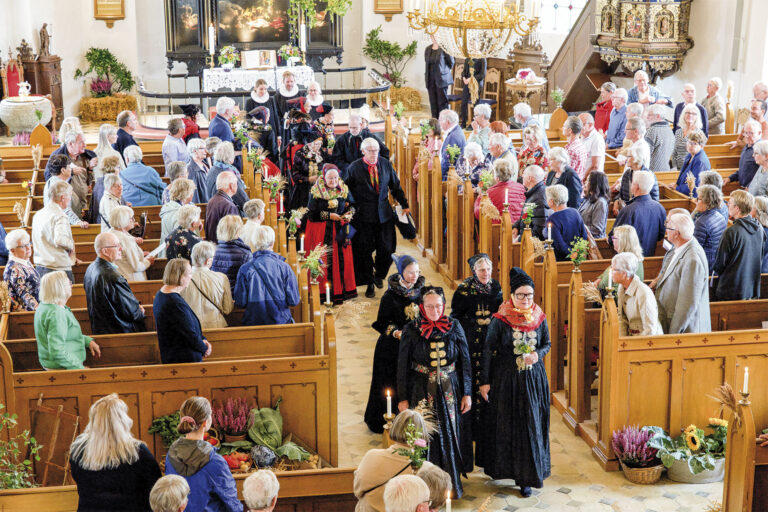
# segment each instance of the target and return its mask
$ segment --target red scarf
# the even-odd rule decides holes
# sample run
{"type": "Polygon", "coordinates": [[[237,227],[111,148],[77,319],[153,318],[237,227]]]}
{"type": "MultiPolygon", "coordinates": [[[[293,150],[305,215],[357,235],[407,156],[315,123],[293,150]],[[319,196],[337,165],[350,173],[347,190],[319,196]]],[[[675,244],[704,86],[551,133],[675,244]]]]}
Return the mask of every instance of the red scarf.
{"type": "Polygon", "coordinates": [[[367,161],[368,160],[363,159],[367,166],[368,166],[368,170],[371,182],[374,188],[375,192],[379,193],[379,180],[377,167],[376,163],[372,164],[367,161]]]}
{"type": "Polygon", "coordinates": [[[529,332],[537,329],[546,318],[546,316],[538,305],[534,304],[529,313],[530,321],[522,311],[514,307],[511,299],[502,304],[497,312],[493,316],[513,328],[523,332],[529,332]]]}
{"type": "MultiPolygon", "coordinates": [[[[420,329],[421,333],[424,338],[429,338],[435,328],[443,333],[447,332],[452,326],[452,321],[442,313],[441,316],[437,321],[433,321],[428,318],[424,309],[423,305],[419,305],[421,316],[420,329]]],[[[444,313],[444,306],[443,311],[444,313]]]]}

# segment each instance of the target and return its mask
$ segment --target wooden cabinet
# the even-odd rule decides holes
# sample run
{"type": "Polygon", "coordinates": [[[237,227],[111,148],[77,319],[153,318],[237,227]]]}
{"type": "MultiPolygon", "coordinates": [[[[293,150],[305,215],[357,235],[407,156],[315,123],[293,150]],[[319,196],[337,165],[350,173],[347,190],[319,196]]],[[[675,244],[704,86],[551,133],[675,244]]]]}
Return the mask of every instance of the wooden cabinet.
{"type": "Polygon", "coordinates": [[[23,60],[22,63],[24,70],[24,77],[31,87],[32,94],[41,95],[45,96],[49,95],[56,109],[55,124],[55,128],[58,129],[63,118],[63,102],[61,68],[61,57],[54,55],[50,55],[37,58],[36,60],[23,60]]]}

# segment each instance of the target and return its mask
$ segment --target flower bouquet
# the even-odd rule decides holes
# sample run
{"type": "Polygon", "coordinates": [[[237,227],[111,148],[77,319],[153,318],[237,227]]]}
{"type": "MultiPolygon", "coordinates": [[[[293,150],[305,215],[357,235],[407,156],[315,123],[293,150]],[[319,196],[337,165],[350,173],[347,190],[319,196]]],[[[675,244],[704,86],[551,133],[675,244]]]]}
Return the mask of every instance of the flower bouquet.
{"type": "Polygon", "coordinates": [[[285,44],[278,49],[278,54],[281,58],[287,62],[291,59],[296,59],[301,57],[301,50],[297,47],[290,44],[285,44]]]}
{"type": "Polygon", "coordinates": [[[301,220],[308,212],[308,207],[302,207],[291,211],[290,216],[288,222],[288,230],[291,237],[295,237],[296,234],[301,225],[301,220]]]}
{"type": "Polygon", "coordinates": [[[514,342],[514,354],[518,354],[516,361],[517,369],[520,371],[527,370],[531,370],[533,366],[529,361],[527,355],[532,353],[535,351],[536,339],[527,336],[523,333],[516,332],[515,334],[521,334],[523,338],[515,339],[514,342]]]}
{"type": "Polygon", "coordinates": [[[495,180],[493,172],[489,169],[481,172],[479,178],[479,184],[483,192],[485,192],[493,185],[495,180]]]}
{"type": "Polygon", "coordinates": [[[431,128],[431,127],[428,121],[424,120],[419,125],[420,132],[421,138],[422,141],[426,140],[427,137],[431,128]]]}
{"type": "Polygon", "coordinates": [[[254,171],[261,172],[265,162],[266,158],[266,152],[264,148],[257,148],[251,147],[248,151],[247,155],[247,159],[253,164],[254,171]]]}
{"type": "Polygon", "coordinates": [[[522,82],[528,82],[526,83],[534,82],[538,79],[534,71],[530,68],[520,68],[517,72],[515,77],[517,81],[522,82]]]}
{"type": "Polygon", "coordinates": [[[564,101],[565,96],[564,92],[561,88],[557,87],[551,91],[550,95],[551,99],[556,103],[557,108],[561,108],[564,101]]]}
{"type": "Polygon", "coordinates": [[[402,117],[404,110],[404,105],[402,101],[398,101],[394,106],[393,110],[395,118],[399,121],[402,117]]]}
{"type": "Polygon", "coordinates": [[[330,253],[331,249],[326,245],[319,245],[313,249],[312,249],[301,266],[302,269],[308,269],[311,279],[315,280],[325,274],[323,258],[326,254],[330,253]]]}
{"type": "Polygon", "coordinates": [[[449,145],[445,148],[451,166],[454,166],[459,156],[461,155],[462,149],[455,145],[449,145]]]}
{"type": "Polygon", "coordinates": [[[628,426],[613,433],[612,440],[612,448],[620,462],[625,477],[633,483],[644,484],[650,484],[655,483],[660,479],[663,467],[657,455],[658,450],[646,444],[653,436],[653,432],[633,426],[628,426]]]}
{"type": "Polygon", "coordinates": [[[654,435],[648,442],[648,446],[658,450],[658,456],[665,467],[670,469],[669,477],[673,480],[692,483],[708,481],[717,481],[721,480],[726,447],[726,441],[728,425],[727,421],[719,418],[709,418],[707,427],[713,432],[706,434],[704,430],[691,423],[679,436],[673,438],[665,433],[661,427],[655,426],[648,426],[643,428],[654,435]],[[707,470],[711,476],[706,475],[696,480],[695,476],[700,474],[707,470]]]}
{"type": "Polygon", "coordinates": [[[423,463],[427,459],[428,446],[427,442],[424,438],[424,433],[417,429],[412,421],[409,421],[406,428],[406,443],[409,448],[396,448],[394,452],[407,458],[411,461],[411,466],[415,471],[422,467],[423,463]]]}
{"type": "Polygon", "coordinates": [[[569,258],[577,269],[580,265],[580,264],[587,260],[589,248],[589,241],[579,237],[575,237],[570,245],[570,251],[569,258]]]}
{"type": "Polygon", "coordinates": [[[534,215],[534,211],[536,207],[536,203],[525,203],[523,206],[523,212],[521,218],[526,228],[530,228],[531,223],[534,215]]]}
{"type": "Polygon", "coordinates": [[[240,59],[239,53],[234,46],[227,45],[221,48],[218,58],[218,61],[222,68],[226,70],[231,70],[234,66],[240,59]]]}
{"type": "Polygon", "coordinates": [[[278,195],[279,191],[283,189],[286,184],[286,180],[281,176],[275,176],[264,179],[263,184],[269,188],[270,192],[270,200],[273,201],[277,200],[278,195]]]}

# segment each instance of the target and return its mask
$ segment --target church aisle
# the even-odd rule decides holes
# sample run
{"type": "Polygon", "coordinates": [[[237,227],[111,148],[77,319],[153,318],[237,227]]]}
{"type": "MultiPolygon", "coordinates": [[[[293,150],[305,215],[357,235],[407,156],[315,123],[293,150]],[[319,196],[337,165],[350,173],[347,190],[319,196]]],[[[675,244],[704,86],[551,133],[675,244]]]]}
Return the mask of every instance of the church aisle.
{"type": "MultiPolygon", "coordinates": [[[[620,472],[604,472],[592,455],[586,444],[574,436],[564,423],[554,406],[551,410],[551,450],[552,476],[546,480],[544,489],[534,489],[531,497],[522,499],[512,481],[492,481],[480,470],[474,471],[464,483],[465,495],[463,499],[453,502],[453,512],[475,511],[490,497],[486,511],[536,512],[541,510],[593,512],[690,512],[706,510],[709,504],[722,499],[722,483],[695,485],[677,484],[664,477],[659,484],[651,486],[635,485],[626,480],[620,472]]],[[[384,290],[376,290],[376,299],[366,299],[360,287],[360,297],[346,303],[336,311],[338,370],[339,461],[341,467],[356,466],[368,449],[381,447],[381,436],[370,432],[362,420],[369,391],[373,352],[378,335],[370,326],[377,316],[379,300],[384,290]]],[[[418,260],[427,284],[443,286],[449,304],[453,293],[441,276],[431,268],[427,260],[419,255],[414,244],[398,239],[398,254],[408,254],[418,260]]]]}

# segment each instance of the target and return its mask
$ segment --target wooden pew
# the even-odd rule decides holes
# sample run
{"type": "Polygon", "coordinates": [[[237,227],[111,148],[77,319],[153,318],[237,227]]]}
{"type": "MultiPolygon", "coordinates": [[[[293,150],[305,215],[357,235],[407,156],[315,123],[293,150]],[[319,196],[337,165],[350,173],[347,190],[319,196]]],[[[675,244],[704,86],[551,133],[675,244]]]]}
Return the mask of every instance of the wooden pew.
{"type": "Polygon", "coordinates": [[[725,475],[723,487],[723,512],[761,512],[768,509],[768,447],[762,447],[760,442],[756,441],[756,436],[759,432],[756,427],[752,411],[752,405],[749,400],[749,395],[741,394],[741,399],[738,404],[736,410],[732,412],[728,418],[727,448],[725,458],[725,475]]]}

